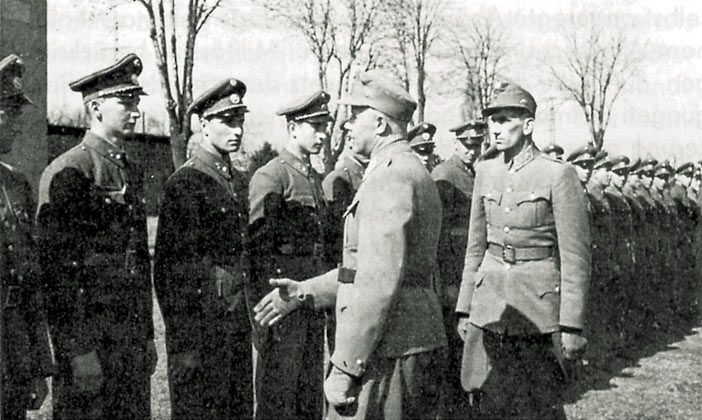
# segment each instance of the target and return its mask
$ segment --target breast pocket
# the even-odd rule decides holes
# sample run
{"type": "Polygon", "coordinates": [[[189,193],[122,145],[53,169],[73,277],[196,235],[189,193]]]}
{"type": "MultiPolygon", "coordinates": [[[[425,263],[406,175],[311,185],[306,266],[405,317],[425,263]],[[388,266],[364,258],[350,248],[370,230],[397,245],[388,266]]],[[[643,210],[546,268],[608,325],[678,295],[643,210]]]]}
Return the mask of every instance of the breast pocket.
{"type": "Polygon", "coordinates": [[[552,211],[550,190],[546,189],[534,189],[518,194],[516,198],[515,220],[513,221],[515,226],[532,227],[547,225],[553,223],[553,215],[552,211]]]}
{"type": "Polygon", "coordinates": [[[487,222],[494,225],[498,223],[498,219],[500,216],[500,206],[502,198],[502,194],[500,192],[492,190],[484,193],[483,192],[482,199],[485,210],[486,218],[487,222]]]}

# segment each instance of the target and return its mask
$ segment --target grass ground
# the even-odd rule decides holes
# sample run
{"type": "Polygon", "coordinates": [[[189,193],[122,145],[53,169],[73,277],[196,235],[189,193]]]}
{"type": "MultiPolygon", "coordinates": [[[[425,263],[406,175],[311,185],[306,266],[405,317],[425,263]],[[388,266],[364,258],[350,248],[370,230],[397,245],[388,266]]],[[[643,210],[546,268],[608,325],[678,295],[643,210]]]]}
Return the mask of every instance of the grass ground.
{"type": "MultiPolygon", "coordinates": [[[[685,325],[681,323],[674,330],[651,332],[627,357],[610,358],[607,363],[599,366],[589,365],[566,410],[569,420],[644,420],[693,419],[700,418],[702,403],[702,317],[685,325]]],[[[159,361],[156,372],[152,379],[152,418],[158,420],[169,420],[170,410],[166,377],[166,363],[163,321],[155,301],[154,317],[159,361]]],[[[48,399],[40,411],[30,413],[29,420],[46,420],[51,418],[48,399]]],[[[155,230],[155,220],[150,220],[150,232],[155,230]]]]}

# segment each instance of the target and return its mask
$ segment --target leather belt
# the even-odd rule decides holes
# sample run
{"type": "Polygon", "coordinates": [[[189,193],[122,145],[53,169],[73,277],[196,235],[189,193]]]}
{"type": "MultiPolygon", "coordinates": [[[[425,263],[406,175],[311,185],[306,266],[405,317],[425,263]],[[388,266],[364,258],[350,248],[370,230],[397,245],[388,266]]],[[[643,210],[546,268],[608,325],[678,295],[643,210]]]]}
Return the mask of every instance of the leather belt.
{"type": "MultiPolygon", "coordinates": [[[[345,284],[353,284],[355,281],[356,270],[350,268],[339,266],[338,269],[338,273],[337,282],[345,284]]],[[[402,287],[413,288],[431,288],[430,284],[425,285],[413,282],[411,278],[406,278],[403,283],[402,287]]]]}
{"type": "Polygon", "coordinates": [[[545,259],[555,255],[555,247],[528,247],[516,248],[509,245],[504,246],[492,243],[488,244],[488,251],[492,254],[503,259],[507,263],[513,264],[519,261],[532,261],[545,259]]]}

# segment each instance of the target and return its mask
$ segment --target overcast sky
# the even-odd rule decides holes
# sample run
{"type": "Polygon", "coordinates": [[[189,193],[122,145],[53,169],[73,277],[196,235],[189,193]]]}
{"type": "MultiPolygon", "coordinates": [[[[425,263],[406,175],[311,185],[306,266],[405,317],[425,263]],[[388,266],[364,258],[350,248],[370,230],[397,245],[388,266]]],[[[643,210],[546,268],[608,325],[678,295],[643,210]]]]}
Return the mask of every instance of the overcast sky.
{"type": "MultiPolygon", "coordinates": [[[[614,110],[605,145],[610,152],[642,157],[650,154],[679,161],[702,158],[702,2],[691,0],[620,0],[600,1],[454,0],[449,3],[447,13],[465,23],[475,16],[486,17],[504,27],[512,45],[507,76],[531,91],[538,101],[536,141],[543,146],[553,137],[550,120],[555,119],[555,139],[568,151],[586,142],[589,135],[580,109],[572,101],[564,101],[548,75],[548,64],[559,58],[561,35],[567,30],[572,9],[584,17],[595,11],[598,21],[624,28],[643,49],[644,57],[639,75],[627,86],[614,110]]],[[[247,116],[247,136],[254,144],[265,138],[277,145],[283,136],[284,124],[274,113],[275,108],[297,95],[316,88],[315,63],[302,37],[273,22],[249,0],[224,0],[225,9],[214,13],[214,18],[202,32],[197,45],[194,88],[196,95],[218,80],[228,77],[238,77],[247,83],[249,90],[245,99],[251,111],[247,116]]],[[[143,108],[148,115],[164,119],[163,100],[148,31],[147,19],[140,5],[128,0],[110,11],[95,5],[99,0],[48,1],[49,112],[73,113],[82,106],[80,96],[67,88],[69,82],[107,65],[129,52],[137,52],[146,66],[140,82],[151,95],[143,100],[143,108]]],[[[431,74],[426,119],[439,127],[437,138],[440,154],[446,156],[452,148],[447,128],[460,121],[459,98],[456,94],[436,95],[431,74]]]]}

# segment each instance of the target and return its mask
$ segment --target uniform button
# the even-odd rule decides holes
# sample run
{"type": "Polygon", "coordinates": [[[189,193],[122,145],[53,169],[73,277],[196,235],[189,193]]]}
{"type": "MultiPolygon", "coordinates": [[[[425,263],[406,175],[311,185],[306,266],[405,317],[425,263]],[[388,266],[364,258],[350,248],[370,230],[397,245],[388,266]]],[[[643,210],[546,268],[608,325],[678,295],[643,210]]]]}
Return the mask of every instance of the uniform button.
{"type": "Polygon", "coordinates": [[[76,261],[71,261],[71,266],[76,267],[78,266],[78,262],[76,261]]]}
{"type": "Polygon", "coordinates": [[[123,157],[122,156],[121,154],[117,154],[116,156],[115,154],[115,158],[119,160],[123,157]]]}
{"type": "Polygon", "coordinates": [[[554,290],[555,290],[556,293],[559,293],[560,291],[560,287],[558,286],[556,286],[554,290]]]}
{"type": "Polygon", "coordinates": [[[78,291],[79,294],[82,295],[86,292],[84,290],[83,288],[79,288],[78,291]]]}
{"type": "Polygon", "coordinates": [[[16,274],[16,270],[14,269],[10,269],[9,272],[10,275],[13,276],[16,274]]]}
{"type": "Polygon", "coordinates": [[[243,272],[245,273],[242,273],[242,277],[245,277],[243,278],[247,277],[247,273],[243,272]]]}
{"type": "Polygon", "coordinates": [[[226,212],[226,208],[225,207],[221,207],[221,212],[224,213],[226,212]]]}
{"type": "Polygon", "coordinates": [[[510,232],[510,228],[508,227],[504,227],[504,229],[503,229],[505,233],[509,233],[510,232]]]}
{"type": "Polygon", "coordinates": [[[109,198],[105,198],[105,203],[109,204],[111,203],[111,199],[109,198]]]}
{"type": "Polygon", "coordinates": [[[513,191],[512,188],[508,187],[507,189],[506,187],[506,192],[509,193],[511,193],[513,191]]]}
{"type": "Polygon", "coordinates": [[[512,210],[508,207],[506,207],[504,210],[505,213],[508,213],[512,210]]]}
{"type": "Polygon", "coordinates": [[[197,294],[200,295],[202,294],[202,291],[199,287],[197,290],[197,294]]]}
{"type": "Polygon", "coordinates": [[[534,193],[531,193],[530,195],[530,199],[532,199],[532,200],[536,198],[534,197],[536,197],[534,193]]]}
{"type": "Polygon", "coordinates": [[[511,169],[513,170],[509,170],[509,174],[514,174],[515,172],[515,170],[511,169]]]}
{"type": "Polygon", "coordinates": [[[14,251],[14,246],[11,244],[7,246],[7,250],[11,252],[14,251]]]}
{"type": "Polygon", "coordinates": [[[361,359],[357,359],[359,360],[356,360],[356,364],[362,367],[364,363],[363,362],[361,359]]]}
{"type": "Polygon", "coordinates": [[[20,274],[20,275],[17,276],[17,280],[21,282],[24,280],[24,276],[20,274]]]}

